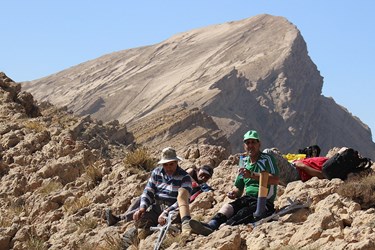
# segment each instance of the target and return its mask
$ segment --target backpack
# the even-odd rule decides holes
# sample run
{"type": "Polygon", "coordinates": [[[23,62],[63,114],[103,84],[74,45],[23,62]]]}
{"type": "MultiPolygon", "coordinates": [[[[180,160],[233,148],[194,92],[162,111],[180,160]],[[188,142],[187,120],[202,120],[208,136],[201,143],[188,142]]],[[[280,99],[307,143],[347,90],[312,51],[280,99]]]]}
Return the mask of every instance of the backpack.
{"type": "Polygon", "coordinates": [[[339,178],[342,180],[346,180],[349,173],[358,173],[362,171],[366,170],[370,168],[372,164],[371,159],[367,158],[363,158],[358,155],[358,152],[351,148],[349,148],[344,151],[341,154],[337,153],[329,159],[323,164],[322,171],[324,177],[330,180],[334,178],[339,178]]]}

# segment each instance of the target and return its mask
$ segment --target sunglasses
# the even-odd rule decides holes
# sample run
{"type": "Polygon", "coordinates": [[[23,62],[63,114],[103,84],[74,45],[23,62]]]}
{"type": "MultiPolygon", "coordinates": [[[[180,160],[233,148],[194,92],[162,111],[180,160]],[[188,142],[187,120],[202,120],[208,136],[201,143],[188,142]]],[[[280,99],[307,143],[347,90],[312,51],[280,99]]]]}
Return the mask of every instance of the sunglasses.
{"type": "Polygon", "coordinates": [[[260,141],[256,140],[247,140],[243,142],[245,143],[243,144],[248,144],[246,145],[251,144],[256,144],[260,141]]]}

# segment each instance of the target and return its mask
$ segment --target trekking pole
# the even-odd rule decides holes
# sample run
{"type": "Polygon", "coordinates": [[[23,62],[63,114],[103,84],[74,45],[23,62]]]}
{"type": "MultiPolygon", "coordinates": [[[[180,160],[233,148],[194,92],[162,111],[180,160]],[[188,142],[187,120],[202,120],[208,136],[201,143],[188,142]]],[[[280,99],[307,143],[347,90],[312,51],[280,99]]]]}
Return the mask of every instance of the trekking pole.
{"type": "Polygon", "coordinates": [[[306,203],[301,202],[297,200],[293,201],[289,198],[287,198],[289,204],[280,209],[279,211],[275,213],[256,222],[255,222],[251,224],[255,227],[260,225],[264,223],[275,219],[275,220],[279,219],[279,217],[297,209],[304,208],[306,208],[310,206],[312,202],[310,198],[308,198],[306,203]]]}
{"type": "Polygon", "coordinates": [[[177,212],[170,212],[167,217],[166,219],[167,223],[164,225],[163,226],[159,225],[156,227],[150,227],[151,232],[152,231],[155,231],[160,230],[159,235],[155,245],[154,250],[159,250],[169,230],[173,230],[174,232],[178,232],[179,230],[178,228],[172,225],[171,225],[173,220],[174,220],[176,213],[177,212]]]}

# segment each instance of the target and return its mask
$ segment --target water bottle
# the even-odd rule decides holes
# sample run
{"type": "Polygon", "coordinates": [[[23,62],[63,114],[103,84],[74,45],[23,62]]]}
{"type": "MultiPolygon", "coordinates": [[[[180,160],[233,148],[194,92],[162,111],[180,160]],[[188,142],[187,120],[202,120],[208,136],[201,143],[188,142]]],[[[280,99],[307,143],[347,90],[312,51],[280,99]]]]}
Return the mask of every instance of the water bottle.
{"type": "MultiPolygon", "coordinates": [[[[244,159],[243,155],[240,155],[238,167],[240,168],[238,169],[244,168],[244,159]]],[[[243,175],[241,172],[240,174],[241,178],[243,175]]]]}

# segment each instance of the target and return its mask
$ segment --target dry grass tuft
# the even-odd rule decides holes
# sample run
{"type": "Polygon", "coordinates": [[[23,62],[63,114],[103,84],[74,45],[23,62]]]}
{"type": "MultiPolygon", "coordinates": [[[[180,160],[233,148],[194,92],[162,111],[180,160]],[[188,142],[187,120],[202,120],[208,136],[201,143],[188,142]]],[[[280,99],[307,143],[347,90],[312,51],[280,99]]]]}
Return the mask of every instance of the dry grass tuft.
{"type": "Polygon", "coordinates": [[[124,160],[124,161],[125,166],[131,167],[145,169],[143,170],[149,171],[153,170],[153,169],[157,163],[157,160],[150,156],[150,154],[146,148],[142,147],[143,148],[139,148],[132,152],[129,152],[126,156],[124,160]]]}
{"type": "Polygon", "coordinates": [[[97,185],[102,181],[103,175],[101,171],[101,169],[100,165],[96,164],[91,164],[85,169],[86,175],[89,181],[90,181],[96,185],[97,185]]]}
{"type": "Polygon", "coordinates": [[[1,211],[2,216],[0,218],[0,228],[6,228],[11,226],[12,222],[12,217],[8,216],[6,213],[2,212],[1,211]]]}
{"type": "Polygon", "coordinates": [[[63,206],[64,211],[65,211],[69,214],[73,214],[80,210],[81,209],[85,207],[86,207],[91,204],[91,203],[88,197],[83,196],[78,199],[71,201],[66,201],[64,205],[63,206]]]}
{"type": "Polygon", "coordinates": [[[47,129],[44,124],[41,123],[36,121],[32,121],[28,120],[30,121],[25,121],[24,123],[24,127],[35,131],[38,132],[46,131],[47,129]]]}
{"type": "Polygon", "coordinates": [[[124,249],[124,245],[122,240],[117,234],[117,237],[111,236],[110,236],[107,234],[106,233],[104,240],[105,241],[103,245],[99,246],[97,250],[119,250],[124,249]]]}
{"type": "Polygon", "coordinates": [[[64,187],[63,186],[60,182],[52,180],[52,181],[49,182],[42,185],[42,186],[36,191],[44,196],[45,196],[55,191],[60,190],[64,187]]]}
{"type": "Polygon", "coordinates": [[[26,240],[25,245],[29,250],[46,250],[48,249],[45,243],[47,243],[42,238],[37,236],[38,235],[33,234],[29,234],[29,238],[26,240]]]}
{"type": "Polygon", "coordinates": [[[21,215],[23,216],[27,216],[29,215],[31,210],[32,210],[32,205],[30,205],[23,203],[16,202],[16,201],[10,198],[7,198],[3,200],[6,205],[1,208],[0,209],[0,228],[3,227],[5,228],[11,226],[12,222],[14,218],[21,215]]]}
{"type": "Polygon", "coordinates": [[[360,204],[363,209],[366,209],[375,206],[375,173],[370,175],[366,176],[359,175],[343,183],[343,184],[338,191],[339,194],[352,199],[354,201],[360,204]]]}
{"type": "Polygon", "coordinates": [[[77,227],[77,233],[80,234],[86,231],[87,230],[95,229],[98,223],[97,219],[92,217],[88,217],[84,216],[80,221],[76,222],[75,223],[77,227]]]}
{"type": "Polygon", "coordinates": [[[52,124],[54,125],[58,125],[65,129],[66,128],[68,128],[78,122],[79,118],[71,115],[67,115],[66,113],[60,111],[60,110],[54,109],[56,110],[52,110],[49,112],[55,114],[52,118],[52,124]]]}

